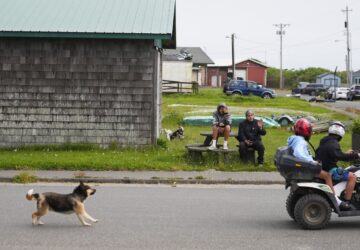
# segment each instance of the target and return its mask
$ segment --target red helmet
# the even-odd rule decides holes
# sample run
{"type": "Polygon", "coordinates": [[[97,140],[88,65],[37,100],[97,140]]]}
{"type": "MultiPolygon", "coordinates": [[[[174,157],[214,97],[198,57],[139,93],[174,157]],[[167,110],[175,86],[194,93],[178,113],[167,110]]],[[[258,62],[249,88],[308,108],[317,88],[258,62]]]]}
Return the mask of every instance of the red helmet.
{"type": "Polygon", "coordinates": [[[310,139],[312,132],[312,126],[310,122],[306,119],[304,118],[298,119],[294,126],[294,131],[296,135],[298,135],[302,136],[306,139],[310,139]]]}

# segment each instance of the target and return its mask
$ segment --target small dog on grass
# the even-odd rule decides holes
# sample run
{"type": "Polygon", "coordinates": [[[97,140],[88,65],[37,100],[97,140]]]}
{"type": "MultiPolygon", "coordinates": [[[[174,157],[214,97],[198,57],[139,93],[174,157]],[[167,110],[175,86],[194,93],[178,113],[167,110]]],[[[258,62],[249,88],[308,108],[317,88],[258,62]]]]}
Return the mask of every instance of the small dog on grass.
{"type": "Polygon", "coordinates": [[[80,180],[80,184],[74,189],[72,193],[68,194],[62,194],[50,192],[42,193],[43,194],[34,193],[34,190],[32,189],[27,192],[26,197],[29,200],[37,200],[37,211],[32,214],[32,225],[43,225],[44,223],[40,221],[40,218],[45,215],[50,211],[67,214],[76,213],[76,214],[83,226],[92,226],[84,220],[87,219],[94,223],[98,222],[98,220],[92,217],[85,211],[84,202],[87,197],[94,194],[96,191],[96,189],[92,188],[81,181],[80,180]]]}
{"type": "Polygon", "coordinates": [[[168,140],[172,140],[176,138],[180,139],[184,139],[184,129],[181,125],[176,131],[172,132],[171,130],[165,129],[164,130],[166,134],[168,140]]]}

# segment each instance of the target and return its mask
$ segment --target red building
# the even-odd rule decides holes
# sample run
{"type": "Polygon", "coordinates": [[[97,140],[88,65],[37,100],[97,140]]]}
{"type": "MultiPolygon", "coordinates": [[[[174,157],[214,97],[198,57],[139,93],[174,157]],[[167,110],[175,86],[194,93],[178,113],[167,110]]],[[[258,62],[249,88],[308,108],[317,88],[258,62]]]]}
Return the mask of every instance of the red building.
{"type": "MultiPolygon", "coordinates": [[[[267,66],[263,63],[257,60],[253,59],[247,59],[247,60],[240,62],[235,65],[235,77],[238,79],[243,78],[241,79],[254,81],[265,86],[267,81],[267,66]]],[[[228,66],[208,66],[208,75],[207,80],[208,78],[207,84],[208,86],[219,87],[223,86],[224,80],[226,80],[229,73],[232,74],[232,65],[228,66]]]]}

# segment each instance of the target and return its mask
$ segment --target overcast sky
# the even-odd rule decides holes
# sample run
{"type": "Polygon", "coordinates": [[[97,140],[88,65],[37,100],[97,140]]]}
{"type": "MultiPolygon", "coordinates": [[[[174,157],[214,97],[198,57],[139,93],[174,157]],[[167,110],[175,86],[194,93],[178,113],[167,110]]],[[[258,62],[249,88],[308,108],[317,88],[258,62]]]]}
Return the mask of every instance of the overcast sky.
{"type": "Polygon", "coordinates": [[[352,69],[355,71],[360,70],[360,0],[245,0],[177,0],[177,46],[201,47],[217,65],[231,63],[231,39],[225,37],[235,33],[237,37],[235,44],[235,61],[240,61],[249,58],[255,58],[266,63],[270,66],[280,68],[280,36],[275,34],[277,29],[273,24],[291,24],[285,28],[283,39],[283,68],[296,69],[310,67],[321,67],[334,70],[337,65],[338,70],[346,70],[345,58],[346,52],[346,36],[344,24],[346,16],[344,10],[347,6],[352,10],[349,14],[349,26],[351,34],[352,69]]]}

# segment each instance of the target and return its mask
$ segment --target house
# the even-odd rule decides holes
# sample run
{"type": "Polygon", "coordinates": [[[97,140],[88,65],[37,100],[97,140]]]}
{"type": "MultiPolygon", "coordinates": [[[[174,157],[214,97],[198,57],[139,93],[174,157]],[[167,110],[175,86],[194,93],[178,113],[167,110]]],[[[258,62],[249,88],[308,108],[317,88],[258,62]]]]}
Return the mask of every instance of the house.
{"type": "Polygon", "coordinates": [[[0,147],[15,147],[20,145],[78,143],[94,143],[105,147],[114,144],[124,147],[136,147],[155,143],[160,131],[161,87],[161,50],[176,47],[175,0],[111,0],[107,1],[95,0],[58,1],[54,0],[0,0],[0,78],[0,147]]]}
{"type": "Polygon", "coordinates": [[[328,86],[329,87],[334,86],[334,85],[338,87],[341,86],[341,79],[340,77],[335,75],[332,73],[323,73],[325,74],[318,75],[316,78],[316,83],[324,84],[324,86],[328,86]]]}
{"type": "Polygon", "coordinates": [[[193,88],[192,81],[192,73],[193,63],[191,58],[180,58],[176,55],[163,55],[162,66],[162,94],[169,93],[191,93],[193,88]]]}
{"type": "Polygon", "coordinates": [[[352,73],[352,83],[355,84],[360,84],[360,70],[357,71],[352,73]]]}
{"type": "Polygon", "coordinates": [[[162,68],[162,77],[163,81],[177,82],[186,83],[191,83],[192,81],[192,69],[193,63],[191,59],[187,59],[187,60],[182,59],[180,60],[177,56],[171,55],[163,55],[162,68]]]}
{"type": "MultiPolygon", "coordinates": [[[[235,77],[241,79],[254,81],[265,86],[267,81],[267,66],[263,63],[255,59],[248,59],[235,64],[235,77]]],[[[223,86],[224,81],[228,78],[232,76],[232,65],[228,65],[224,66],[209,66],[208,73],[208,86],[218,87],[223,86]]]]}
{"type": "MultiPolygon", "coordinates": [[[[206,86],[208,72],[207,74],[209,64],[214,64],[214,63],[206,53],[199,47],[178,47],[175,49],[170,49],[164,50],[164,56],[171,56],[174,57],[179,58],[177,59],[181,61],[184,60],[192,60],[192,76],[191,81],[193,81],[198,82],[200,86],[206,86]]],[[[166,59],[168,58],[164,57],[164,60],[168,60],[166,59]]]]}

